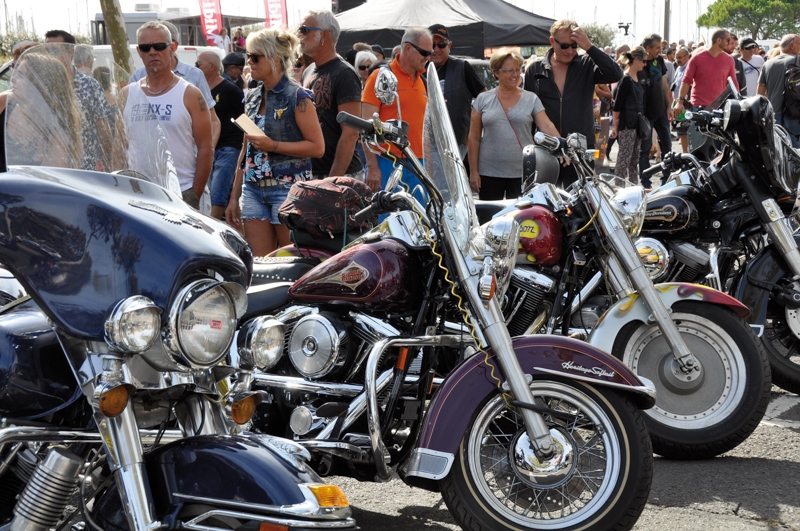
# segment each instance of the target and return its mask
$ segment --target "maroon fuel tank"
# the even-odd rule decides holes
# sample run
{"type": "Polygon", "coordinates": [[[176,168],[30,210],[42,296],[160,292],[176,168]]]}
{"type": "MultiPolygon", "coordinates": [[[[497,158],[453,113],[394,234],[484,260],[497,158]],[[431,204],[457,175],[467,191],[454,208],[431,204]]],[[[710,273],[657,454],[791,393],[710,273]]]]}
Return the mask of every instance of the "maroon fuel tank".
{"type": "Polygon", "coordinates": [[[361,244],[340,253],[317,266],[298,280],[289,290],[289,298],[303,303],[333,305],[352,309],[401,312],[418,310],[422,303],[424,278],[420,276],[421,263],[414,253],[397,240],[386,239],[371,243],[361,244]]]}

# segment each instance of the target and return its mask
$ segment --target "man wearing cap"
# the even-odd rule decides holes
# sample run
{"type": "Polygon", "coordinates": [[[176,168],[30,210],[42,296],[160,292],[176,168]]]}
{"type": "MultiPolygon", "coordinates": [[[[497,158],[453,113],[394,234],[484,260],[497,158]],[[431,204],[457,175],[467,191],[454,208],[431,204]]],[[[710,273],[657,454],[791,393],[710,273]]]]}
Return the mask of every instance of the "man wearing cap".
{"type": "Polygon", "coordinates": [[[462,159],[466,156],[466,146],[470,123],[471,109],[471,102],[480,93],[486,90],[482,82],[470,63],[464,60],[450,57],[452,45],[447,28],[441,24],[435,24],[429,27],[433,41],[433,52],[431,59],[437,69],[437,73],[442,89],[451,123],[459,146],[462,159]]]}
{"type": "Polygon", "coordinates": [[[751,38],[744,38],[740,44],[740,59],[743,65],[744,74],[746,83],[746,93],[749,97],[757,95],[757,91],[758,77],[761,69],[764,64],[764,58],[756,53],[759,48],[759,46],[755,40],[751,38]]]}
{"type": "Polygon", "coordinates": [[[226,56],[222,61],[224,71],[221,77],[230,81],[236,85],[240,90],[244,90],[244,81],[242,75],[245,64],[245,57],[243,53],[233,52],[226,56]]]}
{"type": "Polygon", "coordinates": [[[348,176],[363,179],[363,164],[355,152],[355,147],[358,140],[358,132],[351,128],[342,126],[335,120],[340,111],[359,116],[361,111],[361,84],[359,76],[353,68],[336,53],[336,45],[340,32],[339,24],[332,12],[325,10],[309,11],[298,28],[298,36],[300,40],[300,52],[309,56],[314,62],[303,73],[303,86],[312,92],[325,143],[325,153],[319,158],[312,158],[312,172],[315,178],[322,178],[330,176],[348,176]]]}
{"type": "Polygon", "coordinates": [[[243,138],[241,131],[231,120],[237,118],[244,113],[244,97],[243,90],[234,84],[231,80],[220,75],[222,66],[218,53],[207,51],[200,54],[195,66],[203,72],[215,103],[215,108],[221,123],[221,131],[214,149],[212,172],[208,184],[211,197],[211,216],[220,219],[224,219],[225,210],[228,205],[243,138]]]}

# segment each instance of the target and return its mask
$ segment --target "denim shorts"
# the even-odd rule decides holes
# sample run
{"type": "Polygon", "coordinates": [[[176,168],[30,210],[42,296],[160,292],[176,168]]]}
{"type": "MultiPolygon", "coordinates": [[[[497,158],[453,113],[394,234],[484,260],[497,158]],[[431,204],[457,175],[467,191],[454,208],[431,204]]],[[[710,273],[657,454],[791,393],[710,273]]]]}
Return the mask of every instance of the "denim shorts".
{"type": "Polygon", "coordinates": [[[242,220],[269,220],[273,225],[277,225],[281,224],[278,216],[279,208],[286,199],[292,184],[279,184],[274,186],[264,187],[260,187],[254,183],[248,182],[243,185],[242,202],[242,220]]]}
{"type": "Polygon", "coordinates": [[[222,147],[214,151],[213,168],[209,184],[212,205],[227,207],[230,197],[239,155],[241,150],[234,147],[222,147]]]}

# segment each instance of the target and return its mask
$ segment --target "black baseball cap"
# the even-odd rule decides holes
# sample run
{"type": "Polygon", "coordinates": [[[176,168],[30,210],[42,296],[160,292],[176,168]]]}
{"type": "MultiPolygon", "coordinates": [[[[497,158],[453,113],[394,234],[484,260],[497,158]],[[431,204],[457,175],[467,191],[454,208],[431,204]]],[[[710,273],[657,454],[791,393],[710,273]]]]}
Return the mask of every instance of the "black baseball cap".
{"type": "Polygon", "coordinates": [[[739,45],[741,50],[742,49],[753,49],[758,47],[758,44],[754,39],[750,38],[746,38],[741,41],[739,45]]]}
{"type": "Polygon", "coordinates": [[[371,49],[375,52],[380,53],[385,59],[386,55],[382,47],[383,46],[381,46],[377,44],[373,44],[372,46],[371,44],[371,49]]]}
{"type": "Polygon", "coordinates": [[[245,58],[243,54],[239,52],[232,52],[225,56],[221,63],[225,66],[236,66],[245,67],[245,58]]]}
{"type": "Polygon", "coordinates": [[[449,41],[449,36],[447,28],[441,24],[434,24],[428,28],[431,33],[433,37],[439,36],[449,41]]]}

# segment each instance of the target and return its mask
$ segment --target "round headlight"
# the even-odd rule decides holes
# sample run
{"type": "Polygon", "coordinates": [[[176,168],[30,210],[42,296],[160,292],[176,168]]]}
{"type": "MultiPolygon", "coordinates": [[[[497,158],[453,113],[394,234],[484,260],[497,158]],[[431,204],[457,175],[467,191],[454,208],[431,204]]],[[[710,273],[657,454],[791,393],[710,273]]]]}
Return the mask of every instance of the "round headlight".
{"type": "Polygon", "coordinates": [[[105,324],[104,330],[106,342],[116,350],[124,352],[139,353],[148,350],[159,334],[161,309],[156,306],[151,300],[143,296],[134,296],[123,300],[115,307],[105,324]]]}
{"type": "Polygon", "coordinates": [[[235,332],[237,317],[236,306],[225,284],[209,279],[204,279],[193,282],[184,288],[178,295],[170,313],[169,327],[164,340],[165,347],[174,355],[183,356],[193,368],[206,368],[214,365],[226,354],[235,332]]]}
{"type": "Polygon", "coordinates": [[[285,324],[278,320],[267,316],[255,318],[247,322],[239,332],[237,346],[242,368],[249,369],[256,367],[261,370],[267,370],[273,367],[280,359],[284,349],[285,324]]]}
{"type": "Polygon", "coordinates": [[[512,216],[501,216],[490,221],[484,228],[485,246],[491,253],[492,265],[497,283],[497,289],[495,295],[498,299],[503,297],[508,287],[516,260],[519,246],[520,225],[512,216]]]}
{"type": "Polygon", "coordinates": [[[614,207],[621,220],[632,238],[638,237],[642,229],[645,217],[647,204],[644,188],[640,186],[629,186],[627,187],[618,189],[611,199],[611,203],[614,207]]]}

